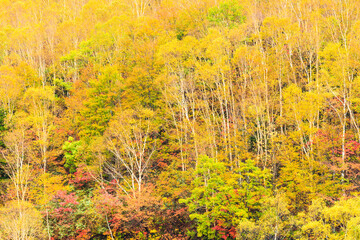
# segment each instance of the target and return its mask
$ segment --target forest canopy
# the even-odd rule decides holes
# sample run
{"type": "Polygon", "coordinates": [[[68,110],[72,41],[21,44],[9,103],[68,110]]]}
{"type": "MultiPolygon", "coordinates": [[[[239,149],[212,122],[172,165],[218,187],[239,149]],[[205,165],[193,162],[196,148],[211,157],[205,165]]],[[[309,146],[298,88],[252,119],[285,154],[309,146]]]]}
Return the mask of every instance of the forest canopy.
{"type": "Polygon", "coordinates": [[[0,0],[0,239],[13,240],[49,239],[53,240],[94,239],[335,239],[360,239],[360,73],[360,1],[356,0],[24,0],[0,0]]]}

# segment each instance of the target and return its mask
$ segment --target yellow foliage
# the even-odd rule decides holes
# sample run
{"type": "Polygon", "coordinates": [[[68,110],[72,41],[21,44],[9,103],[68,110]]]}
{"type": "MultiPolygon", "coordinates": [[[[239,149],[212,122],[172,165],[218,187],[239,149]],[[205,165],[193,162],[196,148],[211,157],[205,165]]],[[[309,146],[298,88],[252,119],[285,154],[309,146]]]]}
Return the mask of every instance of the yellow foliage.
{"type": "Polygon", "coordinates": [[[30,202],[22,201],[11,201],[6,203],[4,207],[0,208],[0,239],[7,239],[11,240],[24,239],[32,240],[41,239],[45,239],[45,232],[42,223],[42,217],[40,213],[30,202]]]}
{"type": "Polygon", "coordinates": [[[40,175],[35,178],[34,179],[31,183],[31,185],[29,193],[29,199],[38,205],[45,207],[53,197],[58,191],[66,191],[70,190],[70,186],[66,185],[64,185],[64,177],[60,176],[55,176],[49,173],[40,173],[40,175]]]}

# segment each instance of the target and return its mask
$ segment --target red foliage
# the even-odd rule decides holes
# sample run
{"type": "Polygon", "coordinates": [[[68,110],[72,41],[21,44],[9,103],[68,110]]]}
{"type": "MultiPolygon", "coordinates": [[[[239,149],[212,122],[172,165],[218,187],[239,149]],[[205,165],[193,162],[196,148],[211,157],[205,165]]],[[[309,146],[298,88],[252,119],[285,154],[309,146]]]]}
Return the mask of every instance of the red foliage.
{"type": "MultiPolygon", "coordinates": [[[[320,129],[315,136],[313,142],[315,144],[320,144],[325,147],[325,152],[330,156],[330,160],[335,163],[341,163],[343,150],[342,147],[342,139],[341,135],[324,131],[320,129]]],[[[345,156],[345,161],[358,162],[360,159],[360,143],[354,140],[354,136],[346,133],[345,140],[344,150],[345,156]]]]}
{"type": "Polygon", "coordinates": [[[94,182],[94,180],[90,172],[86,170],[86,166],[83,164],[81,165],[79,165],[76,172],[73,174],[74,178],[69,181],[69,183],[74,185],[77,188],[90,187],[94,182]]]}
{"type": "MultiPolygon", "coordinates": [[[[151,219],[156,216],[161,204],[157,198],[153,196],[152,192],[154,187],[151,185],[143,188],[141,192],[136,192],[132,194],[124,196],[118,196],[117,206],[116,211],[113,215],[110,221],[113,228],[115,232],[121,232],[125,234],[132,235],[135,233],[141,232],[144,234],[149,233],[149,230],[152,228],[151,223],[151,219]]],[[[110,194],[109,199],[114,198],[110,194]]]]}
{"type": "Polygon", "coordinates": [[[108,191],[101,190],[100,193],[98,200],[96,202],[95,209],[102,215],[112,216],[122,205],[119,198],[116,196],[107,192],[108,191]]]}
{"type": "Polygon", "coordinates": [[[230,238],[231,239],[236,239],[236,230],[234,226],[227,226],[229,227],[224,226],[222,221],[217,220],[216,222],[216,226],[212,229],[216,231],[221,235],[221,238],[226,239],[230,238]]]}
{"type": "Polygon", "coordinates": [[[77,201],[78,197],[74,194],[76,193],[71,193],[69,194],[65,191],[59,191],[54,197],[53,201],[58,203],[60,205],[51,212],[51,216],[59,221],[59,223],[63,223],[66,222],[69,216],[73,211],[74,213],[76,206],[80,203],[77,201]]]}
{"type": "Polygon", "coordinates": [[[77,235],[76,239],[81,240],[85,240],[90,239],[91,235],[91,234],[89,229],[85,229],[83,230],[79,230],[75,231],[77,232],[77,235]]]}

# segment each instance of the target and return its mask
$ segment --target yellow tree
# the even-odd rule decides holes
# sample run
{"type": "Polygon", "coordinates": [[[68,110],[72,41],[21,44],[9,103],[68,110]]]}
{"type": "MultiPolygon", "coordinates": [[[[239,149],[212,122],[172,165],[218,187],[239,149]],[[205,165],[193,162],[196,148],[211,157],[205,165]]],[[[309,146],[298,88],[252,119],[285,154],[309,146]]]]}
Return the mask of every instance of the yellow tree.
{"type": "Polygon", "coordinates": [[[116,116],[113,121],[110,122],[109,128],[105,134],[105,143],[108,150],[114,155],[114,161],[109,161],[104,166],[112,177],[117,180],[118,185],[126,195],[131,195],[135,198],[140,195],[145,185],[145,180],[152,161],[152,156],[155,150],[155,141],[149,136],[156,134],[149,122],[146,118],[151,119],[154,113],[146,109],[142,110],[138,109],[141,115],[137,115],[134,111],[130,110],[121,112],[121,115],[116,116]]]}
{"type": "Polygon", "coordinates": [[[22,89],[24,85],[21,78],[19,77],[14,68],[10,67],[11,66],[2,65],[0,68],[0,96],[1,108],[3,108],[6,112],[9,121],[11,121],[16,105],[16,104],[20,97],[21,92],[22,94],[22,89]]]}
{"type": "Polygon", "coordinates": [[[42,224],[42,220],[40,212],[30,202],[22,201],[10,201],[0,208],[0,238],[3,239],[15,240],[22,239],[34,240],[37,239],[46,239],[44,230],[42,224]]]}
{"type": "Polygon", "coordinates": [[[42,168],[45,173],[47,169],[48,153],[50,133],[53,128],[53,122],[54,118],[53,114],[55,105],[54,103],[55,99],[54,90],[52,87],[41,87],[39,88],[30,88],[25,92],[22,104],[23,104],[23,109],[28,115],[27,119],[31,124],[37,139],[34,143],[35,147],[39,150],[41,162],[42,162],[42,168]]]}

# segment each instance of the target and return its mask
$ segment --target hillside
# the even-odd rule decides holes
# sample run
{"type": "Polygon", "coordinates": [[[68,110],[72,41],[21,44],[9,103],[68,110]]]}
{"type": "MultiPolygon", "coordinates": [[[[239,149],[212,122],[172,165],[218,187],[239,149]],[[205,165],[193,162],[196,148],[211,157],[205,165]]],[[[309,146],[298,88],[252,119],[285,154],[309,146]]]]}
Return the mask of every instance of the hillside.
{"type": "Polygon", "coordinates": [[[0,0],[0,239],[9,240],[48,239],[56,240],[87,239],[275,239],[360,239],[360,73],[360,1],[356,0],[19,0],[0,0]]]}

